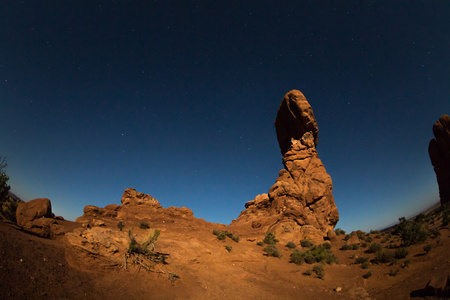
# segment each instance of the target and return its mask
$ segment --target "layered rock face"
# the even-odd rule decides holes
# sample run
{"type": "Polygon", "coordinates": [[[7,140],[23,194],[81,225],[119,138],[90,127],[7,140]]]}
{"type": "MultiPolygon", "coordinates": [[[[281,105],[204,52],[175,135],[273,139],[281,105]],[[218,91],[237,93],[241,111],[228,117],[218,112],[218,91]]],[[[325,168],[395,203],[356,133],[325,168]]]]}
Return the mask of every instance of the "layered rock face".
{"type": "Polygon", "coordinates": [[[324,237],[332,238],[334,234],[333,229],[340,218],[332,194],[332,180],[318,156],[316,149],[318,142],[318,126],[311,107],[302,93],[297,90],[292,90],[285,95],[279,108],[275,123],[278,141],[283,157],[284,169],[279,172],[279,176],[275,183],[270,189],[268,194],[259,195],[253,200],[245,204],[246,209],[241,214],[238,219],[232,223],[236,226],[249,226],[274,233],[280,240],[291,241],[298,241],[298,239],[308,238],[318,242],[323,241],[324,237]]]}
{"type": "Polygon", "coordinates": [[[450,115],[443,115],[433,126],[433,133],[435,138],[430,141],[428,150],[431,161],[435,171],[439,187],[440,201],[442,205],[450,202],[450,115]]]}

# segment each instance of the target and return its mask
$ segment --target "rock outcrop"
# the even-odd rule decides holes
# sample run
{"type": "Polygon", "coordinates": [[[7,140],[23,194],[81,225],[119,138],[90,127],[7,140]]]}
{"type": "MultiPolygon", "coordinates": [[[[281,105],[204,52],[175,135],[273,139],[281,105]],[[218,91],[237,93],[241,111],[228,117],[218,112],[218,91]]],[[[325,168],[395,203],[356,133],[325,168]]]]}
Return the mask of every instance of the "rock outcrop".
{"type": "Polygon", "coordinates": [[[318,156],[316,148],[318,143],[318,126],[311,107],[302,93],[297,90],[292,90],[285,95],[279,108],[275,123],[278,141],[283,158],[284,169],[279,172],[279,176],[275,183],[270,189],[268,194],[259,195],[253,200],[245,204],[246,209],[242,212],[237,220],[233,221],[232,225],[237,227],[244,226],[255,228],[259,230],[273,232],[280,240],[295,241],[306,238],[319,242],[333,235],[332,231],[339,220],[339,216],[332,193],[332,180],[318,156]]]}
{"type": "Polygon", "coordinates": [[[17,224],[27,230],[35,233],[42,236],[47,237],[54,235],[60,234],[64,233],[61,228],[58,224],[54,214],[52,213],[51,202],[48,198],[39,198],[25,202],[19,202],[16,212],[16,216],[17,224]]]}
{"type": "Polygon", "coordinates": [[[435,138],[430,141],[428,149],[429,155],[436,174],[438,185],[439,187],[440,201],[442,205],[450,202],[450,115],[443,115],[433,126],[433,133],[435,138]]]}

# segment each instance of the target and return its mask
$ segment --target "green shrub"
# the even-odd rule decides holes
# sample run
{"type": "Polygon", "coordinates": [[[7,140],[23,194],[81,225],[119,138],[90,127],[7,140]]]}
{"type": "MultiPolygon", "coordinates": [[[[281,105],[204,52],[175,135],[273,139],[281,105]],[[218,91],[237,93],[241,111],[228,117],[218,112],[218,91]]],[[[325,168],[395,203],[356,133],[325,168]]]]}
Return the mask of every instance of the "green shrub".
{"type": "Polygon", "coordinates": [[[408,258],[407,260],[404,261],[402,267],[401,265],[402,268],[409,267],[409,266],[411,262],[408,258]]]}
{"type": "Polygon", "coordinates": [[[382,250],[382,246],[380,244],[376,243],[372,243],[369,247],[367,251],[369,253],[374,253],[378,252],[382,250]]]}
{"type": "Polygon", "coordinates": [[[263,246],[264,244],[264,242],[262,241],[260,241],[256,243],[258,246],[263,246]]]}
{"type": "Polygon", "coordinates": [[[217,236],[222,232],[219,230],[214,229],[213,232],[214,235],[217,236]]]}
{"type": "Polygon", "coordinates": [[[432,247],[432,245],[430,244],[428,244],[424,246],[423,248],[424,252],[425,250],[427,254],[431,251],[432,247]]]}
{"type": "Polygon", "coordinates": [[[277,257],[281,257],[280,251],[279,250],[276,246],[275,244],[269,244],[263,249],[264,253],[265,251],[270,258],[270,256],[277,257]]]}
{"type": "Polygon", "coordinates": [[[390,276],[394,277],[398,275],[399,271],[400,270],[394,270],[392,268],[388,274],[390,276]]]}
{"type": "Polygon", "coordinates": [[[234,242],[239,243],[240,237],[233,234],[231,238],[234,242]]]}
{"type": "Polygon", "coordinates": [[[333,264],[331,263],[337,262],[337,258],[330,250],[326,248],[326,246],[321,245],[319,246],[315,246],[311,249],[303,252],[299,250],[295,250],[291,255],[291,262],[298,264],[298,265],[304,262],[311,264],[319,262],[324,262],[328,264],[333,264]]]}
{"type": "Polygon", "coordinates": [[[225,240],[227,236],[224,232],[222,232],[217,235],[217,239],[221,240],[225,240]]]}
{"type": "Polygon", "coordinates": [[[396,262],[394,253],[389,251],[379,251],[376,256],[374,260],[374,262],[378,264],[387,263],[394,263],[396,262]]]}
{"type": "Polygon", "coordinates": [[[355,263],[357,264],[361,264],[369,261],[369,258],[367,257],[359,257],[355,259],[355,263]]]}
{"type": "Polygon", "coordinates": [[[141,221],[139,225],[140,228],[143,229],[149,229],[150,227],[149,228],[149,223],[142,221],[141,221]]]}
{"type": "Polygon", "coordinates": [[[331,243],[327,242],[326,242],[321,245],[324,249],[330,250],[332,246],[331,243]]]}
{"type": "Polygon", "coordinates": [[[301,247],[305,248],[306,247],[313,247],[314,245],[311,241],[307,239],[304,239],[300,241],[300,243],[301,247]]]}
{"type": "Polygon", "coordinates": [[[372,276],[372,272],[370,271],[368,272],[362,276],[363,278],[367,279],[372,276]]]}
{"type": "Polygon", "coordinates": [[[270,245],[278,243],[279,241],[280,240],[276,239],[274,234],[270,232],[268,232],[265,237],[263,241],[266,244],[270,245]]]}
{"type": "Polygon", "coordinates": [[[4,205],[0,204],[0,213],[5,219],[10,221],[14,223],[17,223],[16,217],[16,213],[18,205],[18,202],[13,200],[14,201],[8,201],[3,203],[3,204],[4,205]]]}
{"type": "Polygon", "coordinates": [[[406,258],[409,254],[409,250],[405,248],[401,247],[403,248],[399,248],[395,251],[394,256],[397,259],[401,259],[406,258]]]}
{"type": "Polygon", "coordinates": [[[313,270],[309,269],[307,270],[302,274],[308,276],[312,275],[312,271],[313,270]]]}
{"type": "Polygon", "coordinates": [[[320,264],[313,267],[313,272],[316,273],[317,277],[321,279],[323,279],[325,275],[325,270],[323,265],[320,264]]]}
{"type": "Polygon", "coordinates": [[[122,221],[119,221],[117,225],[117,226],[120,231],[122,231],[122,230],[124,227],[124,225],[122,221]]]}
{"type": "Polygon", "coordinates": [[[352,250],[353,249],[352,245],[345,244],[339,249],[342,250],[352,250]]]}
{"type": "Polygon", "coordinates": [[[344,235],[345,235],[346,232],[340,228],[336,228],[335,231],[335,232],[337,236],[344,235]]]}
{"type": "Polygon", "coordinates": [[[371,262],[367,261],[365,263],[364,261],[361,265],[361,268],[364,269],[368,269],[370,267],[370,263],[371,262]]]}
{"type": "Polygon", "coordinates": [[[225,246],[226,251],[231,252],[232,250],[232,246],[226,245],[225,246]]]}
{"type": "Polygon", "coordinates": [[[407,246],[411,245],[425,242],[429,235],[429,232],[422,227],[423,218],[418,216],[419,218],[416,217],[416,221],[412,222],[407,221],[404,217],[399,218],[400,223],[395,226],[394,233],[400,237],[403,246],[407,246]]]}
{"type": "Polygon", "coordinates": [[[226,231],[224,233],[227,237],[232,238],[233,237],[233,233],[226,231]]]}
{"type": "Polygon", "coordinates": [[[290,262],[295,263],[297,265],[302,265],[305,261],[303,253],[305,253],[298,250],[295,250],[291,253],[290,258],[290,262]]]}
{"type": "Polygon", "coordinates": [[[348,241],[352,236],[352,234],[349,234],[345,236],[344,239],[346,241],[348,241]]]}
{"type": "Polygon", "coordinates": [[[365,240],[367,243],[371,243],[373,240],[373,238],[369,236],[370,237],[366,237],[365,240]]]}
{"type": "Polygon", "coordinates": [[[291,241],[287,243],[286,246],[287,248],[294,249],[296,248],[296,244],[293,242],[291,241]]]}

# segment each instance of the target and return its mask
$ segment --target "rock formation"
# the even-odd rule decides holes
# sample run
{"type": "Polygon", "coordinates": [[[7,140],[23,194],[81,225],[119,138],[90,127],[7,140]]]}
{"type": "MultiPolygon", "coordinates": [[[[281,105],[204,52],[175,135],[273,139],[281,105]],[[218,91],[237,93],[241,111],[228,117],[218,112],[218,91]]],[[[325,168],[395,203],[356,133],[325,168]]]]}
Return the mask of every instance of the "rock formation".
{"type": "MultiPolygon", "coordinates": [[[[16,216],[17,224],[22,227],[39,235],[46,237],[50,236],[64,233],[61,228],[58,224],[54,214],[52,213],[51,202],[48,198],[40,198],[25,202],[19,202],[16,212],[16,216]]],[[[63,218],[59,217],[57,218],[61,220],[63,218]]]]}
{"type": "Polygon", "coordinates": [[[268,194],[259,195],[253,200],[245,204],[246,209],[240,215],[238,219],[233,221],[232,226],[245,226],[254,228],[258,230],[273,232],[280,240],[298,242],[299,239],[308,238],[317,242],[323,241],[324,237],[333,238],[333,230],[339,218],[332,193],[332,180],[318,156],[316,149],[318,142],[318,126],[311,107],[302,93],[297,90],[292,90],[285,95],[281,103],[275,122],[277,136],[283,159],[284,169],[279,172],[279,176],[275,183],[270,189],[268,194]]]}
{"type": "Polygon", "coordinates": [[[450,115],[443,115],[433,126],[433,133],[435,138],[430,141],[428,150],[431,161],[435,171],[439,187],[440,201],[442,205],[450,202],[450,115]]]}

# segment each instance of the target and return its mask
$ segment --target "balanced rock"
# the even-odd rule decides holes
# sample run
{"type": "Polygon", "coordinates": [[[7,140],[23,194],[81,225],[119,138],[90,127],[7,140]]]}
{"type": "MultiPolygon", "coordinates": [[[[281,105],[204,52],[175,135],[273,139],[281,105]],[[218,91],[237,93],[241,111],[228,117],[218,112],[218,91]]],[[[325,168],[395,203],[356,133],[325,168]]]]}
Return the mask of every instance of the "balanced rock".
{"type": "Polygon", "coordinates": [[[443,115],[433,126],[433,133],[435,138],[430,141],[428,150],[431,161],[435,171],[439,188],[440,200],[442,205],[450,202],[450,115],[443,115]]]}
{"type": "Polygon", "coordinates": [[[323,241],[334,228],[339,219],[339,215],[332,194],[332,180],[318,156],[316,148],[318,143],[318,126],[311,107],[302,93],[297,90],[292,90],[285,95],[279,108],[275,123],[277,136],[283,159],[284,169],[279,172],[279,176],[275,183],[270,189],[268,194],[259,195],[253,200],[246,203],[246,208],[233,223],[234,226],[247,226],[274,233],[280,240],[289,241],[296,241],[300,239],[307,238],[317,242],[323,241]]]}

